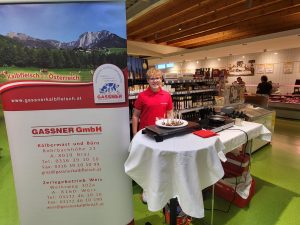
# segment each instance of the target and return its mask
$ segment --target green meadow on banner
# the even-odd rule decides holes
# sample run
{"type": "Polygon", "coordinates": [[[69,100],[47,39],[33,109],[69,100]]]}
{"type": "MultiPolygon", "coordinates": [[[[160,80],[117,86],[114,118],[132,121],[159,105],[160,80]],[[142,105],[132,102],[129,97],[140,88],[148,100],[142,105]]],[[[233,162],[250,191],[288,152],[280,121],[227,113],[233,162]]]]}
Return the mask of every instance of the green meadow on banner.
{"type": "Polygon", "coordinates": [[[9,40],[4,41],[5,37],[0,37],[0,63],[0,82],[23,80],[46,80],[60,82],[91,82],[95,69],[99,66],[105,63],[111,63],[117,65],[121,68],[125,68],[127,63],[123,61],[127,56],[126,48],[108,48],[104,50],[99,49],[89,50],[75,49],[71,50],[43,49],[45,48],[35,49],[29,49],[28,47],[21,45],[15,45],[9,42],[9,40]],[[5,52],[14,50],[12,54],[5,54],[5,52]],[[21,51],[22,57],[17,53],[21,51]]]}

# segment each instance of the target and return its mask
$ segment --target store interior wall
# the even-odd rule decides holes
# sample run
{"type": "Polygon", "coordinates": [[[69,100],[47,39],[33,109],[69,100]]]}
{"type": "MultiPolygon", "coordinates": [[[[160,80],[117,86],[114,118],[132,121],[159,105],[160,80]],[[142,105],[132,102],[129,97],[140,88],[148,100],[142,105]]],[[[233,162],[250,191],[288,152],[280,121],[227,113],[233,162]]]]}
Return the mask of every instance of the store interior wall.
{"type": "MultiPolygon", "coordinates": [[[[294,89],[295,80],[300,78],[300,48],[295,48],[293,49],[288,49],[276,51],[269,51],[244,55],[231,56],[219,58],[215,58],[211,59],[209,58],[200,60],[196,59],[193,61],[184,61],[174,63],[174,67],[169,69],[163,70],[163,72],[168,73],[195,73],[195,69],[199,68],[203,68],[226,69],[231,64],[236,64],[237,61],[243,61],[247,64],[249,60],[255,60],[255,74],[253,75],[241,76],[246,83],[248,93],[255,93],[257,85],[260,81],[261,75],[267,75],[268,79],[275,83],[279,83],[279,88],[280,94],[288,94],[293,93],[294,89]],[[257,68],[259,64],[273,64],[273,73],[257,73],[257,68]],[[293,63],[293,69],[292,73],[285,74],[283,70],[284,64],[288,62],[293,63]]],[[[236,80],[237,76],[228,76],[228,83],[230,84],[236,80]]],[[[149,60],[149,61],[151,65],[151,60],[149,60]]]]}

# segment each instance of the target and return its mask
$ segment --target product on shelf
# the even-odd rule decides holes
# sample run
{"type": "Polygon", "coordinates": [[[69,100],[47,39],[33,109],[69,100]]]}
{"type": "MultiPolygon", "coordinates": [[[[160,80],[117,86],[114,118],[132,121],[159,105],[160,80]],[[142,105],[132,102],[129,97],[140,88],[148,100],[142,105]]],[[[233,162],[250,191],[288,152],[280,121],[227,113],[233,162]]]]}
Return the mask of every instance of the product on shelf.
{"type": "MultiPolygon", "coordinates": [[[[181,111],[182,115],[188,117],[192,120],[196,118],[196,114],[195,112],[215,105],[215,96],[218,94],[216,86],[217,84],[214,79],[165,79],[164,82],[163,88],[171,93],[173,102],[173,108],[177,111],[181,111]]],[[[132,115],[132,109],[134,105],[134,102],[140,92],[146,89],[148,86],[146,79],[130,79],[128,85],[129,93],[129,97],[130,119],[132,115]]]]}
{"type": "Polygon", "coordinates": [[[300,95],[271,95],[269,98],[269,103],[285,103],[300,104],[300,95]]]}

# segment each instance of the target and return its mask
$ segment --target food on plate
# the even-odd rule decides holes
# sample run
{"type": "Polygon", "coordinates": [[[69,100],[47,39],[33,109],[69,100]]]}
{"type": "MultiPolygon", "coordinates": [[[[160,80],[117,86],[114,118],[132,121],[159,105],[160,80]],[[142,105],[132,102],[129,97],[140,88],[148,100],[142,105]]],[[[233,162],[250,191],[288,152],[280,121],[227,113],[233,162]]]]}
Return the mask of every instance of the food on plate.
{"type": "Polygon", "coordinates": [[[161,124],[165,126],[171,126],[169,127],[175,126],[179,126],[184,124],[184,121],[179,119],[167,119],[165,120],[161,123],[161,124]]]}

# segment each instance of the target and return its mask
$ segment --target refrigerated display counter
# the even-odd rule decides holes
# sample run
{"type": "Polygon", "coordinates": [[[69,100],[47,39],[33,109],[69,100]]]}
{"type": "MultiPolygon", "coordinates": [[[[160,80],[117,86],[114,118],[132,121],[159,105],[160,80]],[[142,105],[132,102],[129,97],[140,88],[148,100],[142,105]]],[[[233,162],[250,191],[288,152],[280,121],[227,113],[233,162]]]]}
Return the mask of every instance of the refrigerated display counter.
{"type": "Polygon", "coordinates": [[[289,94],[291,95],[272,95],[270,96],[268,105],[269,109],[276,111],[276,116],[279,117],[291,119],[300,119],[300,95],[293,95],[289,94]]]}
{"type": "MultiPolygon", "coordinates": [[[[272,133],[274,132],[276,113],[275,111],[274,111],[259,107],[258,107],[247,106],[239,110],[241,110],[247,116],[247,120],[251,122],[254,122],[262,124],[272,133]]],[[[271,143],[269,142],[256,138],[252,140],[251,151],[252,153],[256,151],[265,145],[271,143]]]]}
{"type": "MultiPolygon", "coordinates": [[[[265,108],[259,107],[255,107],[254,105],[250,104],[239,104],[241,105],[228,106],[221,109],[221,111],[226,113],[226,115],[228,115],[233,118],[241,118],[240,115],[243,115],[242,119],[244,119],[247,121],[262,124],[272,133],[274,132],[275,120],[276,116],[276,112],[265,108]]],[[[261,148],[263,146],[270,143],[269,141],[265,141],[260,139],[253,139],[251,145],[247,146],[248,152],[254,152],[261,148]]]]}

